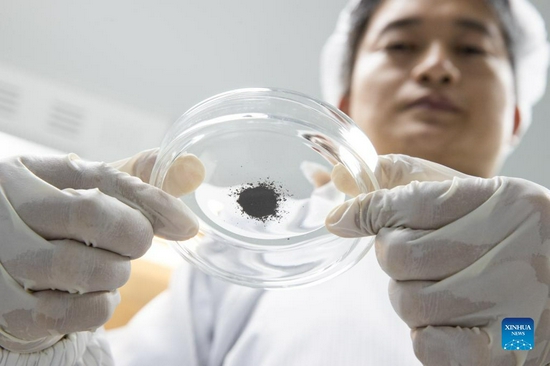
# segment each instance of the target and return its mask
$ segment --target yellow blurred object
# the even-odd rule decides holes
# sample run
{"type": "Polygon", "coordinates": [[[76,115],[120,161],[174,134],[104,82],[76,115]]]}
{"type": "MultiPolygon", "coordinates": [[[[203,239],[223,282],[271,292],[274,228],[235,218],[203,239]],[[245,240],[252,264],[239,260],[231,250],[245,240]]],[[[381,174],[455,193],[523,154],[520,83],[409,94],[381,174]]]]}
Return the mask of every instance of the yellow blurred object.
{"type": "Polygon", "coordinates": [[[115,311],[112,317],[105,325],[105,329],[110,329],[123,326],[145,305],[156,296],[168,287],[171,275],[175,267],[180,261],[174,261],[175,255],[174,251],[168,247],[168,244],[160,239],[155,238],[152,246],[148,253],[142,258],[132,261],[132,269],[130,277],[127,283],[119,289],[121,297],[121,302],[115,311]]]}

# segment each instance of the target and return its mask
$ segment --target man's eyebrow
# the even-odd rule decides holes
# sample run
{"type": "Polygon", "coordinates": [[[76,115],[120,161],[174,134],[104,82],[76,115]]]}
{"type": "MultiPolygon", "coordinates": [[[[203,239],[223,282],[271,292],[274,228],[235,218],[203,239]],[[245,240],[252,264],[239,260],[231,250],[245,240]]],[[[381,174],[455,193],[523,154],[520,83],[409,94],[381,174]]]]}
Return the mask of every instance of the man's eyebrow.
{"type": "Polygon", "coordinates": [[[396,20],[389,23],[381,30],[380,34],[382,34],[392,30],[409,27],[421,24],[422,23],[422,19],[414,17],[410,17],[412,18],[405,18],[396,20]]]}
{"type": "MultiPolygon", "coordinates": [[[[481,21],[475,19],[469,18],[459,18],[454,22],[456,26],[466,29],[472,30],[487,36],[492,36],[493,34],[485,24],[481,21]]],[[[423,19],[418,17],[410,17],[396,20],[389,23],[384,27],[380,33],[381,34],[385,33],[392,30],[410,27],[412,26],[419,25],[423,23],[423,19]]]]}
{"type": "Polygon", "coordinates": [[[491,36],[493,35],[487,26],[482,22],[474,19],[468,18],[460,18],[455,21],[455,25],[456,25],[461,28],[472,30],[487,36],[491,36]]]}

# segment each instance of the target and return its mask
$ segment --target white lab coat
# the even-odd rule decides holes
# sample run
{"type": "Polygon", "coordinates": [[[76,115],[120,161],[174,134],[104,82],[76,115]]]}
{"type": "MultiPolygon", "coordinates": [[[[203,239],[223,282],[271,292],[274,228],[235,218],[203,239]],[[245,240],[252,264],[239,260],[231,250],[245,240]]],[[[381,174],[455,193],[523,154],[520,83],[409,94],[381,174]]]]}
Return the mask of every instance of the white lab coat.
{"type": "Polygon", "coordinates": [[[407,326],[400,320],[391,307],[387,292],[388,278],[376,262],[375,254],[372,250],[362,261],[349,271],[325,283],[298,289],[265,291],[234,285],[212,278],[187,265],[176,272],[168,289],[145,307],[128,325],[107,333],[116,366],[168,366],[172,365],[199,366],[315,366],[421,365],[414,355],[407,326]]]}

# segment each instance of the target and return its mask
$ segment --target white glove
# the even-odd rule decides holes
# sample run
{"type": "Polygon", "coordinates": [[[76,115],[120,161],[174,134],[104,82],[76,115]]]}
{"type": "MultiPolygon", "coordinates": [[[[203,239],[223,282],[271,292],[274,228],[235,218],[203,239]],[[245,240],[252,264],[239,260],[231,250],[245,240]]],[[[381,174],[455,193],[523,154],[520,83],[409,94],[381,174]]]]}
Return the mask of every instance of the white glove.
{"type": "MultiPolygon", "coordinates": [[[[54,344],[69,333],[97,329],[109,319],[119,301],[117,289],[127,281],[130,271],[130,260],[143,255],[149,247],[154,235],[174,240],[184,240],[194,236],[198,229],[197,219],[181,201],[139,179],[103,163],[86,162],[72,154],[62,157],[16,157],[0,160],[0,348],[21,353],[37,352],[54,344]]],[[[188,181],[188,186],[168,183],[175,194],[194,189],[199,183],[202,165],[196,157],[182,158],[183,164],[175,164],[179,181],[188,181]],[[187,179],[183,166],[191,167],[191,178],[187,179]]],[[[156,154],[147,150],[132,159],[114,164],[125,170],[147,178],[156,154]]]]}
{"type": "Polygon", "coordinates": [[[389,289],[390,299],[395,310],[409,326],[416,355],[424,365],[546,365],[550,360],[550,191],[526,180],[502,177],[487,179],[470,177],[434,163],[401,155],[381,156],[376,175],[383,189],[364,195],[360,195],[335,209],[327,218],[327,227],[335,234],[347,237],[376,235],[375,248],[379,263],[392,279],[389,289]],[[533,318],[535,325],[535,348],[530,351],[508,351],[501,347],[501,323],[504,318],[533,318]]]}

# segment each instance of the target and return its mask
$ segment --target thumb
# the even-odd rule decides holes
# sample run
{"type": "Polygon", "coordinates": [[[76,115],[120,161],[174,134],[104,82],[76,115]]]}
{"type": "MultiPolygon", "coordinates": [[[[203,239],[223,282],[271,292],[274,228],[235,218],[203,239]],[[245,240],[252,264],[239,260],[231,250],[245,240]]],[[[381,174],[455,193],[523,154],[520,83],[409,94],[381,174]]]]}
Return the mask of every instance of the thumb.
{"type": "MultiPolygon", "coordinates": [[[[205,173],[205,169],[201,161],[195,155],[189,154],[182,154],[172,164],[164,181],[162,189],[173,196],[178,197],[193,191],[202,183],[205,173]]],[[[152,170],[158,155],[158,148],[143,151],[131,157],[108,164],[121,171],[137,177],[145,182],[149,182],[152,170]]]]}
{"type": "MultiPolygon", "coordinates": [[[[442,165],[426,160],[399,154],[378,155],[377,165],[375,169],[374,174],[381,188],[391,189],[397,186],[405,185],[413,181],[440,181],[451,180],[455,177],[464,178],[469,176],[442,165]]],[[[353,197],[362,193],[352,175],[342,164],[338,163],[334,167],[331,175],[331,179],[339,190],[353,197]]]]}
{"type": "Polygon", "coordinates": [[[398,154],[390,154],[386,155],[380,155],[378,159],[378,163],[375,171],[375,175],[381,188],[391,189],[397,186],[408,184],[413,181],[440,181],[451,180],[456,177],[459,178],[466,178],[470,176],[447,167],[424,159],[398,154]]]}

